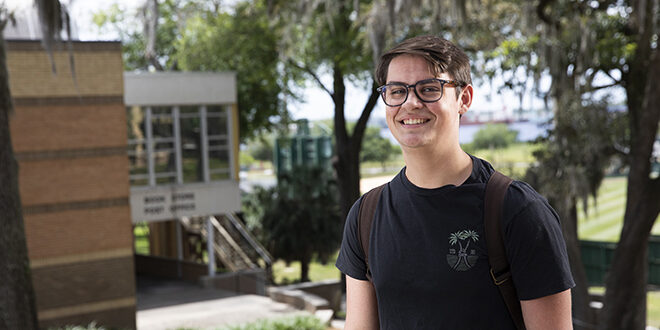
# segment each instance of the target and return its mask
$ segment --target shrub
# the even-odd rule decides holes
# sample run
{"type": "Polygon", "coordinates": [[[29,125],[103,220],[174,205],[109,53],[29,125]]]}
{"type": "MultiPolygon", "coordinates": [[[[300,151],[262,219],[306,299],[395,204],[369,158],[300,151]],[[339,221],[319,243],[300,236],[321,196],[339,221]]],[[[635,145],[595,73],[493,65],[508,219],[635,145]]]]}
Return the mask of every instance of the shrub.
{"type": "Polygon", "coordinates": [[[307,315],[302,315],[300,316],[268,320],[262,320],[250,323],[240,326],[236,326],[225,328],[225,330],[325,330],[326,328],[321,322],[320,320],[315,317],[307,315]]]}
{"type": "Polygon", "coordinates": [[[475,133],[474,139],[472,143],[473,150],[486,149],[492,149],[505,148],[517,140],[518,131],[509,129],[507,125],[503,124],[488,124],[475,133]]]}

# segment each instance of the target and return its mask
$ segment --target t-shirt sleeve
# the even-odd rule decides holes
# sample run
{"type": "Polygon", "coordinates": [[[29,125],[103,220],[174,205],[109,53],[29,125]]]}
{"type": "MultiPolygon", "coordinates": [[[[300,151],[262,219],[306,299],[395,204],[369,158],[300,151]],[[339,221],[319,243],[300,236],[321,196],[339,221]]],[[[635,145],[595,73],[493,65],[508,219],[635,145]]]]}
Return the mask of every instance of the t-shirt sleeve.
{"type": "Polygon", "coordinates": [[[571,271],[565,242],[562,233],[559,217],[546,200],[525,183],[520,183],[512,186],[507,194],[507,210],[513,210],[513,214],[509,214],[509,221],[505,223],[505,243],[511,269],[513,281],[520,300],[530,300],[561,292],[575,286],[571,271]]]}
{"type": "Polygon", "coordinates": [[[343,273],[353,278],[360,280],[367,280],[366,275],[366,268],[363,251],[358,238],[358,216],[359,206],[363,198],[359,198],[354,204],[349,212],[345,223],[342,242],[339,254],[336,263],[336,267],[343,273]]]}

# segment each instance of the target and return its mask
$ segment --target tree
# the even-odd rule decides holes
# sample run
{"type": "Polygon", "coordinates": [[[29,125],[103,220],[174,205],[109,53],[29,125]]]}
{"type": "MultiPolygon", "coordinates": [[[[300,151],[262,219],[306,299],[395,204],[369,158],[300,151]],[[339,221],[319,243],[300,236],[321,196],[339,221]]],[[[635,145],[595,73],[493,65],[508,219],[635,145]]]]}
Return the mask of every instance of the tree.
{"type": "Polygon", "coordinates": [[[517,131],[509,129],[507,125],[503,124],[488,124],[475,133],[474,139],[472,145],[474,149],[506,148],[512,143],[516,142],[518,133],[517,131]]]}
{"type": "Polygon", "coordinates": [[[578,329],[593,328],[597,321],[596,316],[590,305],[587,276],[582,262],[578,232],[578,217],[577,204],[582,199],[584,212],[587,212],[587,196],[597,197],[596,193],[611,159],[616,153],[612,146],[619,143],[618,139],[622,137],[625,120],[624,114],[608,111],[607,103],[603,101],[582,105],[570,101],[566,104],[558,106],[562,108],[561,115],[554,119],[554,126],[549,132],[548,137],[541,139],[543,147],[533,153],[537,161],[526,171],[525,180],[544,194],[557,212],[561,220],[563,235],[565,239],[572,272],[577,285],[572,291],[574,328],[578,329]]]}
{"type": "MultiPolygon", "coordinates": [[[[13,19],[4,4],[0,4],[0,139],[0,196],[0,209],[2,230],[0,234],[0,291],[4,293],[0,298],[0,328],[13,329],[38,329],[37,313],[27,248],[18,183],[18,165],[14,155],[9,128],[9,119],[13,109],[6,59],[5,41],[3,36],[4,26],[13,19]]],[[[42,32],[42,42],[50,55],[52,46],[59,38],[59,33],[64,29],[68,29],[68,15],[64,9],[57,0],[36,0],[42,32]]]]}
{"type": "Polygon", "coordinates": [[[376,127],[367,127],[363,143],[363,149],[360,156],[360,160],[363,162],[368,161],[373,161],[380,162],[383,169],[385,169],[385,163],[398,153],[399,149],[390,142],[390,140],[380,135],[380,128],[376,127]]]}
{"type": "Polygon", "coordinates": [[[502,2],[493,0],[483,1],[443,0],[435,1],[421,0],[409,1],[404,5],[390,0],[358,1],[347,0],[337,1],[284,1],[270,0],[269,4],[274,18],[284,21],[285,29],[282,42],[282,52],[287,64],[305,74],[306,78],[328,94],[334,105],[335,168],[341,199],[342,214],[346,215],[354,202],[359,196],[359,157],[368,119],[379,97],[372,73],[378,58],[387,48],[408,37],[423,34],[438,34],[457,43],[469,52],[496,47],[501,39],[512,33],[511,12],[520,12],[516,8],[528,6],[525,1],[502,2]],[[346,85],[349,81],[367,91],[368,96],[354,130],[348,131],[345,116],[346,85]]]}
{"type": "MultiPolygon", "coordinates": [[[[545,68],[553,80],[548,95],[555,105],[555,125],[561,127],[580,117],[573,115],[574,111],[594,111],[591,105],[597,91],[619,85],[626,90],[627,120],[626,138],[610,143],[605,155],[618,153],[624,156],[629,166],[627,202],[623,228],[609,275],[606,280],[606,292],[604,306],[598,327],[604,329],[642,329],[645,325],[646,311],[647,243],[651,228],[660,210],[660,180],[650,176],[650,156],[657,131],[660,114],[658,85],[654,81],[660,72],[660,60],[656,44],[658,34],[656,1],[576,1],[544,0],[535,5],[535,17],[539,20],[521,33],[532,47],[535,61],[519,62],[537,74],[539,68],[545,68]]],[[[555,151],[555,155],[570,154],[570,158],[541,156],[551,165],[545,168],[556,170],[553,179],[562,179],[573,190],[566,192],[556,207],[569,216],[562,221],[570,253],[576,254],[573,244],[577,244],[576,226],[573,222],[577,200],[585,192],[594,193],[602,177],[603,168],[585,166],[582,153],[594,155],[585,148],[578,152],[555,151]],[[569,171],[585,172],[587,177],[569,180],[577,175],[562,176],[569,171]],[[558,166],[550,164],[562,158],[570,165],[558,166]]],[[[588,301],[578,297],[585,295],[586,289],[581,287],[574,291],[574,304],[579,320],[587,322],[576,326],[595,327],[588,314],[588,301]]],[[[579,145],[582,134],[573,134],[573,129],[557,129],[553,142],[565,147],[574,142],[579,145]]],[[[582,265],[571,260],[574,271],[582,265]]],[[[590,121],[586,125],[598,126],[598,122],[590,121]]]]}
{"type": "Polygon", "coordinates": [[[95,22],[101,28],[111,28],[118,32],[123,45],[124,62],[127,70],[143,70],[230,71],[236,72],[240,139],[245,141],[288,122],[288,114],[285,101],[288,94],[288,80],[294,79],[281,70],[277,45],[279,30],[269,22],[264,1],[238,2],[231,13],[222,11],[219,1],[185,0],[168,0],[157,3],[153,0],[148,0],[136,17],[123,11],[117,4],[105,12],[95,14],[95,22]]]}
{"type": "Polygon", "coordinates": [[[272,15],[279,19],[285,27],[281,49],[281,53],[285,60],[285,64],[303,74],[328,94],[334,105],[333,131],[335,144],[335,159],[334,164],[339,192],[342,215],[345,217],[353,203],[359,196],[359,154],[368,119],[378,99],[378,94],[370,72],[373,67],[372,55],[365,32],[363,18],[355,13],[362,13],[362,6],[369,6],[369,1],[319,1],[314,3],[302,1],[271,1],[272,15]],[[351,81],[369,91],[369,97],[353,130],[349,135],[345,116],[346,86],[347,81],[351,81]],[[323,82],[323,76],[331,76],[331,86],[323,82]]]}
{"type": "Polygon", "coordinates": [[[176,45],[178,52],[175,57],[183,70],[208,71],[234,71],[237,75],[237,89],[240,131],[242,139],[255,137],[289,122],[286,100],[290,95],[288,88],[289,81],[296,78],[281,68],[278,50],[278,40],[280,36],[280,29],[269,21],[264,1],[240,2],[233,7],[233,13],[199,14],[189,19],[176,45]]]}
{"type": "Polygon", "coordinates": [[[257,187],[245,206],[248,222],[258,234],[264,245],[273,256],[284,260],[288,262],[296,260],[301,261],[301,282],[309,281],[309,265],[314,254],[324,263],[334,254],[341,239],[341,219],[334,180],[331,179],[330,173],[318,167],[305,167],[299,166],[279,177],[276,187],[268,188],[257,187]]]}

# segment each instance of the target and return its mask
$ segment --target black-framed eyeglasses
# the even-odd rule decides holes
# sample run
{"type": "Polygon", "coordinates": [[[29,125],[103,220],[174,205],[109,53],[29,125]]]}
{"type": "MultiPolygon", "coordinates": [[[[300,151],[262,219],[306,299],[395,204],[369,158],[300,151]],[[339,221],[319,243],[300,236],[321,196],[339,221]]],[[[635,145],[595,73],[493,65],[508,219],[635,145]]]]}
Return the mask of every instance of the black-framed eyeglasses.
{"type": "Polygon", "coordinates": [[[455,80],[446,80],[435,78],[421,80],[413,84],[409,85],[401,83],[390,83],[377,88],[377,91],[380,93],[385,104],[389,106],[399,106],[405,103],[408,97],[410,88],[414,88],[414,92],[418,99],[426,103],[431,103],[439,100],[442,98],[444,91],[444,86],[446,85],[450,87],[460,87],[465,85],[455,80]]]}

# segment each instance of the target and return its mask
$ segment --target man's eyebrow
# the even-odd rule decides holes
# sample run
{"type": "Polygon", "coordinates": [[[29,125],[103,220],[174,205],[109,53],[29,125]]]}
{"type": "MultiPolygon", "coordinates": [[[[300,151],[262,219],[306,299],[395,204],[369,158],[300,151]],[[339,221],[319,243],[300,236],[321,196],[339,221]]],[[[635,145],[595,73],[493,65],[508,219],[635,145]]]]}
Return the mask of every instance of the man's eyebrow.
{"type": "Polygon", "coordinates": [[[406,85],[408,84],[403,82],[397,81],[390,81],[385,84],[397,84],[406,85]]]}

